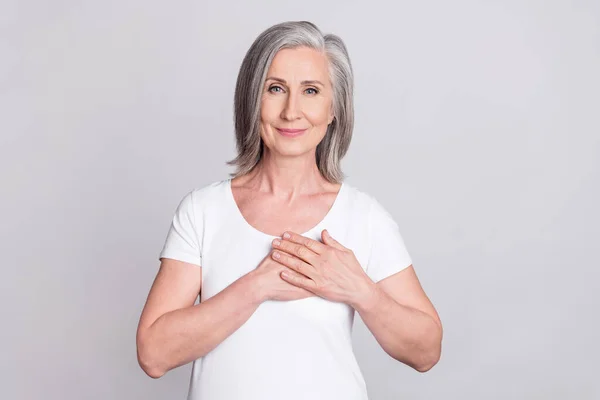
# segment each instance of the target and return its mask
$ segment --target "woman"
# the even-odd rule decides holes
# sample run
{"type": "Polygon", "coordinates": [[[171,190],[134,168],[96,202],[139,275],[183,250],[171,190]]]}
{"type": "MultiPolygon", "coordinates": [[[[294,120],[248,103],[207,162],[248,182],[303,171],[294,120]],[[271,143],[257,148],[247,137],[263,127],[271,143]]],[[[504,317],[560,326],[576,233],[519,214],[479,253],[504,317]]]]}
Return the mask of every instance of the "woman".
{"type": "Polygon", "coordinates": [[[366,386],[352,349],[351,332],[355,309],[387,354],[421,372],[429,370],[440,358],[442,331],[441,321],[419,283],[396,222],[374,197],[344,182],[339,163],[349,147],[353,126],[353,75],[345,45],[336,35],[323,35],[314,24],[303,21],[277,24],[259,35],[244,58],[239,74],[235,94],[235,123],[238,157],[229,163],[238,166],[232,178],[211,183],[186,194],[178,206],[160,256],[161,264],[140,319],[137,337],[138,362],[147,374],[156,379],[172,369],[193,361],[188,400],[367,399],[366,386]],[[201,303],[193,305],[199,293],[201,303]]]}

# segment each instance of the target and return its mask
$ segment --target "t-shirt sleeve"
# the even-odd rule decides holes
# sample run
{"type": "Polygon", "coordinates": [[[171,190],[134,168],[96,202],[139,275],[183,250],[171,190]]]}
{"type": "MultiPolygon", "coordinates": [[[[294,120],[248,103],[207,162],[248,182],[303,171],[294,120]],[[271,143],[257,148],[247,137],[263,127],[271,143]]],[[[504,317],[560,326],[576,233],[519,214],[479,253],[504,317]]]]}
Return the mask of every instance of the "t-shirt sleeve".
{"type": "Polygon", "coordinates": [[[412,260],[407,250],[398,225],[391,215],[376,198],[372,197],[369,221],[369,229],[371,244],[371,248],[366,270],[367,274],[375,283],[398,272],[408,267],[412,264],[412,260]]]}
{"type": "Polygon", "coordinates": [[[162,258],[169,258],[201,266],[201,247],[198,233],[200,224],[198,218],[202,214],[196,210],[196,205],[194,201],[194,191],[191,191],[183,197],[176,209],[162,249],[159,255],[159,260],[162,258]]]}

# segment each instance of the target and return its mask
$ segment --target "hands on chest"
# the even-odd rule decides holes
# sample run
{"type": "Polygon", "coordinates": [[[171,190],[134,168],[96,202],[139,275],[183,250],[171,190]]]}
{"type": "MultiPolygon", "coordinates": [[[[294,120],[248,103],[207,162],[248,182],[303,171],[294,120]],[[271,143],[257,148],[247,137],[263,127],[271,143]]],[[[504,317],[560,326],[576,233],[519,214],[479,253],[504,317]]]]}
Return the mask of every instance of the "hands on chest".
{"type": "Polygon", "coordinates": [[[360,296],[368,290],[373,283],[361,266],[352,250],[347,248],[330,236],[327,230],[323,230],[321,234],[322,242],[308,238],[293,232],[285,232],[281,239],[274,239],[272,243],[273,250],[266,256],[253,273],[257,279],[265,300],[275,300],[286,301],[300,299],[316,295],[331,301],[355,304],[360,296]]]}

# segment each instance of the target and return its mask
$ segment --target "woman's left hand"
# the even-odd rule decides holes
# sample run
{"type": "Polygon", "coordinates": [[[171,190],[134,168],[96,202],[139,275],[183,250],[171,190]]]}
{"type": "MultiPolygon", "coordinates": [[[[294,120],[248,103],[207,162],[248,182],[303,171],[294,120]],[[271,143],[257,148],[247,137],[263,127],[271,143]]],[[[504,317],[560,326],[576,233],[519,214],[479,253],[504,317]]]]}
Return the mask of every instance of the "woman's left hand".
{"type": "Polygon", "coordinates": [[[281,278],[294,285],[310,291],[319,296],[328,300],[345,303],[351,305],[358,304],[360,298],[368,293],[374,283],[368,276],[359,263],[352,250],[345,247],[330,236],[328,230],[323,230],[322,235],[323,243],[292,232],[287,231],[288,239],[284,233],[283,240],[276,239],[273,243],[273,248],[280,250],[273,253],[272,258],[293,271],[282,271],[281,278]],[[280,244],[274,244],[279,240],[280,244]]]}

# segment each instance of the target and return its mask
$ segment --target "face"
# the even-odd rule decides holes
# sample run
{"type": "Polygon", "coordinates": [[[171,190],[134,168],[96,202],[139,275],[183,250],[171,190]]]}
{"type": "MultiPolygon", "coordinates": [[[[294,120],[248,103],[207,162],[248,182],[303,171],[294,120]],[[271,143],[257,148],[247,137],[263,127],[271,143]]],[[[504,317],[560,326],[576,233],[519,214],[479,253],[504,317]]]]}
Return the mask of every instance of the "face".
{"type": "Polygon", "coordinates": [[[316,50],[304,47],[291,49],[281,49],[275,56],[268,70],[262,95],[261,106],[261,136],[266,147],[265,152],[271,152],[289,156],[297,156],[316,151],[316,147],[326,134],[327,128],[334,118],[332,103],[333,97],[332,86],[329,79],[328,62],[324,54],[316,50]],[[301,130],[299,133],[288,130],[301,130]]]}

